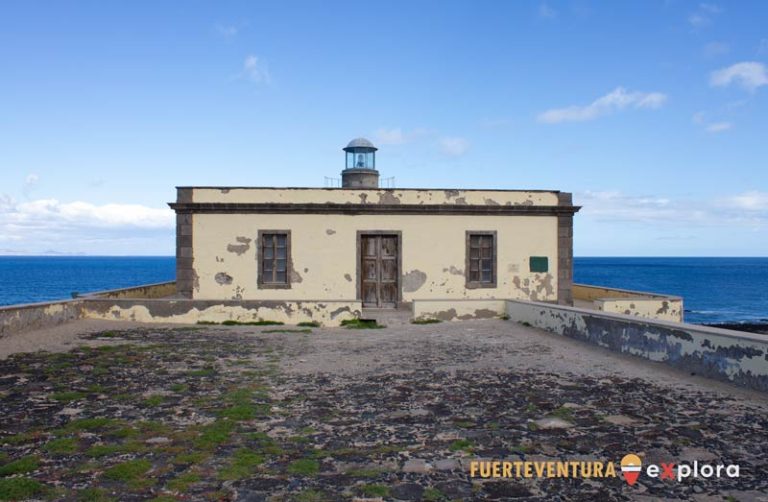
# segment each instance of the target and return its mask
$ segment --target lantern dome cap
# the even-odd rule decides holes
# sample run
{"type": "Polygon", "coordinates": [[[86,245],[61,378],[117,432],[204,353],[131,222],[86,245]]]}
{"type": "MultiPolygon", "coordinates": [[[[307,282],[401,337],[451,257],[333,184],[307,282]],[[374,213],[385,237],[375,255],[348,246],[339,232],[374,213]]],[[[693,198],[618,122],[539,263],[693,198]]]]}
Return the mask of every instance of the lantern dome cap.
{"type": "Polygon", "coordinates": [[[373,151],[377,150],[373,143],[367,139],[362,137],[352,139],[344,149],[345,151],[349,149],[358,148],[363,148],[372,149],[373,151]]]}

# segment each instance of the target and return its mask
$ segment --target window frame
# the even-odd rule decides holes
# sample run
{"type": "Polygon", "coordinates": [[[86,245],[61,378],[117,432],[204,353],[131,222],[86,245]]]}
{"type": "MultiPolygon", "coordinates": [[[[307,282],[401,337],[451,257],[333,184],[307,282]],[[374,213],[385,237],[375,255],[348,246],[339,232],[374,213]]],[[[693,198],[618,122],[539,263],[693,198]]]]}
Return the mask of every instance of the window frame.
{"type": "MultiPolygon", "coordinates": [[[[259,230],[257,237],[258,241],[257,248],[257,264],[258,268],[257,279],[257,285],[258,289],[291,289],[292,261],[292,257],[291,230],[277,230],[259,230]],[[286,283],[268,282],[264,280],[264,264],[263,259],[264,237],[268,235],[279,235],[282,234],[286,236],[286,283]]],[[[274,256],[272,260],[277,260],[274,256]]]]}
{"type": "MultiPolygon", "coordinates": [[[[465,287],[468,289],[493,288],[497,288],[497,274],[498,270],[497,261],[497,252],[498,240],[496,231],[483,231],[467,230],[465,234],[465,240],[466,244],[465,249],[465,287]],[[491,282],[473,281],[471,279],[471,236],[489,236],[492,238],[491,253],[492,253],[491,260],[492,269],[491,270],[491,282]]],[[[478,270],[479,276],[482,280],[482,270],[478,270]]]]}

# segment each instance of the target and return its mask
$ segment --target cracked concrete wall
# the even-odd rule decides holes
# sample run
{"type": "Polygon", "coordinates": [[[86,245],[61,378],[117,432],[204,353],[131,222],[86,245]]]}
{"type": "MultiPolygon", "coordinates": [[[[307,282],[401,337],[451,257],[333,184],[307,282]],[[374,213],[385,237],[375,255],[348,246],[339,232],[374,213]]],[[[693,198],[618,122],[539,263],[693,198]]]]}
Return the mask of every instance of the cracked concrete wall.
{"type": "Polygon", "coordinates": [[[473,190],[419,189],[364,189],[280,188],[257,188],[192,188],[192,202],[199,203],[290,203],[303,204],[307,203],[394,204],[463,204],[496,206],[513,205],[533,205],[554,206],[558,205],[557,192],[545,191],[511,191],[473,190]]]}
{"type": "Polygon", "coordinates": [[[506,301],[506,311],[512,321],[520,322],[558,334],[597,345],[613,351],[634,355],[653,361],[661,362],[684,371],[762,391],[768,391],[768,338],[760,335],[694,325],[653,320],[641,320],[630,316],[604,313],[581,309],[535,302],[506,301]]]}
{"type": "Polygon", "coordinates": [[[443,321],[456,321],[474,319],[481,319],[496,318],[505,314],[506,302],[503,300],[415,300],[412,305],[413,319],[435,319],[443,321]]]}
{"type": "Polygon", "coordinates": [[[196,214],[194,218],[194,272],[197,279],[193,291],[193,299],[230,300],[289,300],[358,299],[357,231],[401,232],[402,268],[399,273],[403,301],[440,298],[455,299],[509,298],[557,301],[557,216],[441,215],[359,215],[307,214],[196,214]],[[294,272],[289,289],[258,289],[258,231],[291,230],[291,265],[294,272]],[[497,288],[466,289],[466,230],[497,232],[497,288]],[[549,256],[550,269],[548,273],[529,273],[529,256],[549,256]],[[250,238],[248,250],[242,248],[250,238]]]}
{"type": "Polygon", "coordinates": [[[89,299],[84,301],[82,308],[82,317],[87,319],[120,320],[153,323],[177,323],[194,324],[200,321],[218,323],[229,320],[241,322],[250,322],[262,320],[277,321],[290,325],[306,322],[316,321],[325,326],[339,326],[342,320],[355,318],[361,315],[361,303],[352,301],[292,302],[270,301],[207,301],[182,299],[172,300],[89,299]]]}

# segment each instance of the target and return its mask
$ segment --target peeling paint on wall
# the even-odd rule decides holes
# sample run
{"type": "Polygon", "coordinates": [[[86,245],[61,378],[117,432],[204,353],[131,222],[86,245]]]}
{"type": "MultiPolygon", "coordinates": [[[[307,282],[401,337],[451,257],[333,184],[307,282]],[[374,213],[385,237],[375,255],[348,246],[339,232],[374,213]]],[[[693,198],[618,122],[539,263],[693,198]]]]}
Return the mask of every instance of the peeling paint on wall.
{"type": "Polygon", "coordinates": [[[643,319],[629,318],[587,310],[520,301],[507,301],[507,313],[511,320],[528,323],[535,327],[600,346],[617,352],[626,353],[663,363],[694,374],[725,381],[729,381],[741,386],[768,392],[768,361],[763,356],[768,353],[768,339],[759,335],[686,324],[643,319]]]}
{"type": "Polygon", "coordinates": [[[379,195],[379,199],[378,204],[391,205],[396,205],[400,204],[400,199],[393,194],[394,193],[387,191],[389,192],[381,192],[377,195],[379,195]]]}
{"type": "Polygon", "coordinates": [[[459,300],[455,301],[443,300],[414,300],[412,304],[413,314],[414,318],[421,319],[437,319],[443,321],[454,321],[476,319],[486,319],[500,317],[505,311],[505,304],[504,300],[459,300]]]}
{"type": "Polygon", "coordinates": [[[215,275],[215,280],[218,284],[223,285],[227,285],[232,284],[233,280],[232,276],[231,276],[224,272],[220,272],[215,275]]]}
{"type": "Polygon", "coordinates": [[[240,244],[228,244],[227,250],[232,253],[236,253],[237,255],[241,255],[245,253],[250,248],[250,244],[252,239],[246,237],[238,236],[235,240],[240,244]]]}
{"type": "Polygon", "coordinates": [[[140,322],[161,323],[165,322],[194,324],[199,321],[220,322],[231,320],[242,322],[262,320],[270,320],[293,324],[315,321],[327,326],[338,326],[342,320],[359,317],[362,312],[360,302],[322,302],[322,309],[318,302],[301,302],[208,300],[124,300],[88,300],[83,306],[83,318],[132,320],[140,322]]]}
{"type": "Polygon", "coordinates": [[[462,276],[464,275],[464,271],[460,269],[459,269],[453,265],[452,265],[448,268],[443,268],[443,272],[446,272],[452,275],[462,276]]]}
{"type": "Polygon", "coordinates": [[[414,292],[418,290],[423,286],[427,279],[427,275],[423,272],[419,270],[413,270],[403,275],[402,280],[402,284],[403,292],[414,292]]]}

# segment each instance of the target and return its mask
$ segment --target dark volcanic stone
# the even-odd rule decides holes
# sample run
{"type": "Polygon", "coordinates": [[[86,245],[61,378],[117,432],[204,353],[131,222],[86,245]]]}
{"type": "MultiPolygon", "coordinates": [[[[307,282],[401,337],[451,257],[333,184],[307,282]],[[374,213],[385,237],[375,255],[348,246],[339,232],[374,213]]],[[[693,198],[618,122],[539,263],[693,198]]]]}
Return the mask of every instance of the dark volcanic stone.
{"type": "Polygon", "coordinates": [[[422,486],[415,483],[403,483],[393,486],[390,492],[391,496],[397,499],[404,500],[420,500],[424,491],[422,486]]]}
{"type": "Polygon", "coordinates": [[[500,481],[498,482],[489,482],[484,484],[483,487],[484,492],[488,494],[489,498],[497,500],[503,500],[509,498],[523,498],[530,497],[532,494],[526,487],[513,481],[500,481]]]}

